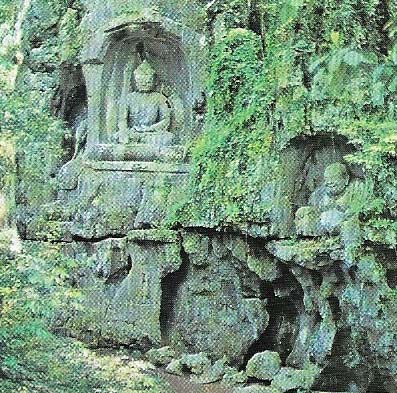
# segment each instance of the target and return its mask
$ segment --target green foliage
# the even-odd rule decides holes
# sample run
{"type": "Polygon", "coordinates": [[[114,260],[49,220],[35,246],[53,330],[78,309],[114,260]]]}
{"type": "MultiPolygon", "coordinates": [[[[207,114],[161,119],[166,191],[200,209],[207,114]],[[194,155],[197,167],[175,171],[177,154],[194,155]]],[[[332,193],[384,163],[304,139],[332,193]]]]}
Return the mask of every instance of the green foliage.
{"type": "Polygon", "coordinates": [[[262,114],[263,107],[268,105],[266,92],[257,81],[263,70],[263,64],[260,58],[261,50],[260,40],[253,33],[243,29],[230,30],[229,35],[217,45],[214,51],[208,89],[210,98],[206,132],[193,148],[193,159],[195,163],[192,189],[194,201],[184,209],[191,216],[197,215],[210,220],[215,225],[221,221],[229,222],[238,222],[244,214],[252,214],[255,202],[246,200],[252,195],[253,189],[258,189],[266,171],[275,162],[269,162],[269,154],[273,139],[273,135],[262,114]],[[198,206],[200,211],[195,210],[198,206]]]}
{"type": "Polygon", "coordinates": [[[79,13],[77,10],[69,8],[63,16],[60,23],[59,38],[60,46],[61,62],[73,63],[77,61],[78,57],[79,56],[86,39],[83,28],[80,24],[79,17],[79,13]]]}
{"type": "Polygon", "coordinates": [[[245,0],[226,0],[215,2],[212,5],[211,12],[214,14],[222,14],[224,23],[226,28],[230,29],[235,28],[246,28],[249,23],[250,14],[252,6],[249,1],[245,0]]]}
{"type": "MultiPolygon", "coordinates": [[[[187,198],[185,208],[178,207],[180,219],[210,222],[215,226],[243,221],[263,221],[267,211],[258,193],[283,177],[283,168],[278,159],[293,138],[299,135],[342,135],[357,149],[347,160],[364,168],[366,176],[373,185],[370,192],[362,194],[362,201],[354,201],[355,214],[366,211],[366,216],[383,214],[385,209],[394,215],[396,211],[396,179],[395,166],[389,161],[395,157],[397,67],[397,48],[389,37],[394,37],[395,13],[380,0],[365,1],[355,0],[317,2],[279,0],[268,2],[258,1],[254,9],[266,32],[263,37],[244,29],[231,29],[226,36],[213,47],[210,62],[208,90],[208,113],[204,135],[193,146],[194,168],[190,194],[187,198]]],[[[226,15],[233,7],[245,3],[236,1],[229,5],[219,2],[216,11],[226,15]]],[[[278,200],[283,206],[289,202],[278,200]]]]}
{"type": "Polygon", "coordinates": [[[0,225],[8,225],[15,210],[15,200],[14,195],[16,180],[15,146],[13,138],[3,135],[0,141],[0,197],[2,200],[0,208],[0,225]]]}
{"type": "Polygon", "coordinates": [[[8,25],[12,25],[14,21],[18,9],[19,3],[20,2],[13,0],[2,0],[0,4],[0,25],[4,23],[7,23],[8,25]]]}
{"type": "Polygon", "coordinates": [[[67,10],[69,1],[67,0],[33,0],[29,8],[27,16],[23,26],[25,37],[28,41],[43,42],[55,33],[53,29],[67,10]]]}
{"type": "Polygon", "coordinates": [[[250,102],[242,102],[249,99],[249,93],[255,85],[258,75],[262,70],[262,63],[260,57],[260,42],[257,36],[251,32],[243,29],[235,29],[230,31],[229,35],[214,48],[214,52],[211,60],[211,73],[208,81],[210,102],[209,103],[209,116],[222,120],[222,116],[226,113],[232,113],[237,109],[241,109],[244,105],[248,106],[250,102]]]}
{"type": "Polygon", "coordinates": [[[1,301],[0,320],[0,391],[64,393],[120,392],[130,393],[139,392],[162,393],[169,390],[157,377],[145,375],[142,371],[148,366],[131,362],[126,363],[121,358],[127,354],[116,352],[112,355],[94,353],[79,343],[55,336],[48,327],[60,311],[73,304],[77,305],[82,295],[78,290],[72,288],[70,284],[71,276],[78,266],[78,261],[62,256],[59,245],[35,243],[23,243],[22,251],[15,233],[2,231],[0,235],[0,297],[1,301]]]}
{"type": "Polygon", "coordinates": [[[14,136],[16,143],[16,149],[19,160],[19,194],[23,194],[26,202],[36,205],[40,205],[52,198],[54,185],[51,181],[51,177],[62,158],[62,143],[65,132],[62,122],[56,119],[40,105],[41,101],[40,94],[32,92],[23,94],[19,93],[12,93],[0,97],[0,127],[2,138],[14,136]]]}
{"type": "MultiPolygon", "coordinates": [[[[345,159],[363,169],[366,181],[357,182],[344,197],[349,218],[344,224],[342,236],[346,253],[358,270],[357,277],[342,288],[341,305],[347,326],[351,328],[356,349],[362,349],[365,341],[377,360],[394,352],[396,292],[388,286],[384,268],[373,258],[362,258],[364,241],[395,249],[397,241],[397,168],[395,164],[397,135],[397,11],[394,0],[305,0],[216,1],[210,13],[215,19],[219,17],[227,31],[225,37],[212,47],[208,73],[208,111],[204,133],[192,147],[193,163],[192,180],[184,199],[179,198],[169,184],[158,188],[158,203],[174,198],[175,202],[170,214],[171,225],[188,221],[208,226],[232,226],[249,221],[256,222],[276,221],[295,202],[278,188],[289,169],[281,157],[295,136],[342,135],[355,150],[345,159]]],[[[61,257],[56,247],[26,249],[22,254],[14,254],[4,245],[0,274],[0,295],[2,299],[0,326],[0,371],[5,380],[0,383],[0,390],[17,391],[21,385],[29,389],[54,392],[110,390],[109,381],[121,384],[116,391],[138,391],[157,386],[153,379],[136,374],[136,378],[128,378],[130,371],[118,363],[95,370],[96,357],[77,346],[58,340],[46,327],[64,302],[77,302],[79,294],[68,286],[68,279],[77,262],[61,257]],[[47,386],[37,387],[44,374],[49,381],[47,386]],[[121,370],[123,381],[115,379],[116,369],[121,370]]],[[[52,178],[62,161],[63,125],[50,114],[40,93],[20,93],[0,96],[0,127],[3,146],[16,144],[19,167],[19,202],[36,208],[53,199],[55,189],[52,178]]],[[[80,25],[81,7],[78,2],[34,0],[24,26],[24,45],[29,61],[38,63],[40,69],[50,62],[57,67],[63,62],[75,63],[84,42],[84,33],[80,25]],[[31,43],[36,45],[36,54],[30,53],[31,43]]],[[[139,20],[164,13],[169,16],[176,2],[166,1],[145,8],[133,1],[115,1],[115,17],[139,20]]],[[[178,0],[177,16],[187,25],[196,27],[205,21],[205,7],[178,0]]],[[[308,241],[304,247],[294,240],[287,240],[302,259],[312,261],[318,251],[329,251],[329,239],[308,241]]],[[[14,23],[19,2],[3,0],[0,6],[0,22],[14,23]]],[[[10,46],[0,59],[5,69],[12,69],[16,48],[10,46]]],[[[9,160],[1,160],[0,169],[5,175],[3,187],[12,182],[13,174],[9,160]]],[[[85,5],[100,9],[107,6],[100,2],[82,1],[85,5]]],[[[251,267],[266,275],[251,258],[251,267]]],[[[113,217],[117,224],[122,217],[122,213],[113,217]]]]}
{"type": "MultiPolygon", "coordinates": [[[[341,204],[348,207],[340,236],[346,265],[358,267],[357,277],[342,287],[340,300],[344,321],[352,333],[350,343],[353,356],[348,362],[352,367],[360,362],[370,362],[375,367],[390,367],[390,354],[395,353],[396,291],[388,286],[384,267],[373,257],[365,257],[368,244],[375,243],[379,247],[395,249],[397,242],[397,169],[396,165],[397,105],[397,46],[395,42],[397,31],[396,7],[393,1],[331,0],[323,1],[257,1],[257,20],[262,21],[262,37],[249,30],[233,29],[213,47],[209,66],[208,109],[204,134],[193,146],[193,170],[189,193],[182,205],[178,206],[175,220],[213,226],[232,226],[243,221],[266,222],[267,216],[276,221],[280,216],[274,213],[276,204],[281,212],[292,196],[275,192],[277,185],[284,183],[283,174],[288,173],[288,162],[282,159],[285,149],[295,136],[343,136],[355,150],[344,159],[362,169],[365,179],[352,183],[341,204]]],[[[226,20],[229,10],[241,2],[234,2],[230,6],[218,9],[226,20]]],[[[294,240],[290,240],[304,257],[311,248],[303,248],[294,240]]],[[[250,26],[236,10],[237,17],[245,28],[250,26]]],[[[313,240],[313,249],[317,249],[324,239],[313,240]]]]}
{"type": "Polygon", "coordinates": [[[18,9],[18,1],[2,1],[0,4],[0,90],[5,89],[8,87],[12,71],[15,66],[17,58],[17,48],[14,42],[14,27],[18,9]]]}
{"type": "Polygon", "coordinates": [[[377,218],[373,218],[366,222],[364,230],[364,235],[365,239],[373,243],[382,245],[386,246],[390,248],[395,248],[397,245],[397,222],[394,220],[379,217],[377,218]]]}

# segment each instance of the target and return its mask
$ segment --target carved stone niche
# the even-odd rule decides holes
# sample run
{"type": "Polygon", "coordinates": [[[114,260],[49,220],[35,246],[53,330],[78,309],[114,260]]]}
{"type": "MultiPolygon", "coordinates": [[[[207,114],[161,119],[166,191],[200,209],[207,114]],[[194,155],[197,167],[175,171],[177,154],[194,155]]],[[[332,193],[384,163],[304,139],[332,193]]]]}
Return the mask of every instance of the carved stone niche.
{"type": "Polygon", "coordinates": [[[181,39],[173,33],[167,32],[159,23],[149,22],[131,23],[111,28],[94,38],[86,50],[83,69],[87,85],[88,106],[87,127],[87,143],[85,149],[85,157],[90,160],[101,161],[148,161],[183,162],[185,154],[183,146],[194,136],[193,112],[192,108],[195,100],[192,83],[192,65],[188,61],[184,52],[181,39]]]}

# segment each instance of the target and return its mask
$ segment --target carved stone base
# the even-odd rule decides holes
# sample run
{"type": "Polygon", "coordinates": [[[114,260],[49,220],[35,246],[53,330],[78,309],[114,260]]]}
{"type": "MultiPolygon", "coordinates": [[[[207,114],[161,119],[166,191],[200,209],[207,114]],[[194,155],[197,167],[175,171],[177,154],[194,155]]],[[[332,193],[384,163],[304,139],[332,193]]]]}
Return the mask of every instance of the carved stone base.
{"type": "Polygon", "coordinates": [[[85,152],[85,158],[89,160],[100,161],[137,161],[152,162],[156,161],[165,162],[172,162],[176,163],[184,161],[186,154],[186,150],[182,145],[167,146],[138,143],[130,143],[128,144],[99,144],[92,147],[85,152]]]}

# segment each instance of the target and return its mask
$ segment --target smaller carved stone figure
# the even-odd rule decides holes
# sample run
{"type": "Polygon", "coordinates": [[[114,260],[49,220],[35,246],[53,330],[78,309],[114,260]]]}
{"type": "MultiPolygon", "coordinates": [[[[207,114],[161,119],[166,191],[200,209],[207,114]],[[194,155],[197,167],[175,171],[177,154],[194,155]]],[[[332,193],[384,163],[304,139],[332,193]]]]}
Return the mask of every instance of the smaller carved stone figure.
{"type": "Polygon", "coordinates": [[[309,206],[303,206],[296,212],[295,221],[298,235],[309,236],[317,236],[325,234],[338,234],[345,217],[346,208],[343,196],[346,192],[349,184],[350,178],[346,166],[341,163],[335,163],[326,167],[324,174],[324,180],[322,185],[313,191],[309,199],[309,206]]]}
{"type": "Polygon", "coordinates": [[[127,143],[139,138],[139,134],[143,134],[150,133],[149,139],[156,145],[165,146],[170,144],[175,136],[169,131],[171,127],[171,108],[167,98],[162,93],[154,91],[155,87],[156,72],[148,62],[144,61],[134,72],[135,82],[137,91],[131,93],[127,96],[124,115],[122,120],[127,122],[127,128],[125,132],[120,133],[119,143],[127,143]]]}
{"type": "Polygon", "coordinates": [[[309,204],[323,211],[327,209],[336,207],[338,198],[346,189],[349,183],[350,178],[347,169],[345,165],[341,163],[335,163],[326,167],[324,173],[324,180],[322,185],[315,190],[310,197],[309,204]]]}

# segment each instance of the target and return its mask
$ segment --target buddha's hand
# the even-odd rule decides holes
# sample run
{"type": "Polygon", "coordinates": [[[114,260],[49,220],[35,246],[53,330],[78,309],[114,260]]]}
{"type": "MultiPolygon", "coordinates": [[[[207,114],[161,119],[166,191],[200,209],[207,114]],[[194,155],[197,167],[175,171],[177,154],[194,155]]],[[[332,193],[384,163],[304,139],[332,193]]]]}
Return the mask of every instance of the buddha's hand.
{"type": "Polygon", "coordinates": [[[138,132],[142,133],[143,132],[147,132],[151,131],[151,128],[147,126],[134,126],[136,127],[132,127],[132,131],[134,132],[138,132]]]}
{"type": "Polygon", "coordinates": [[[120,132],[116,132],[112,135],[111,140],[111,142],[114,143],[119,143],[120,141],[120,132]]]}

